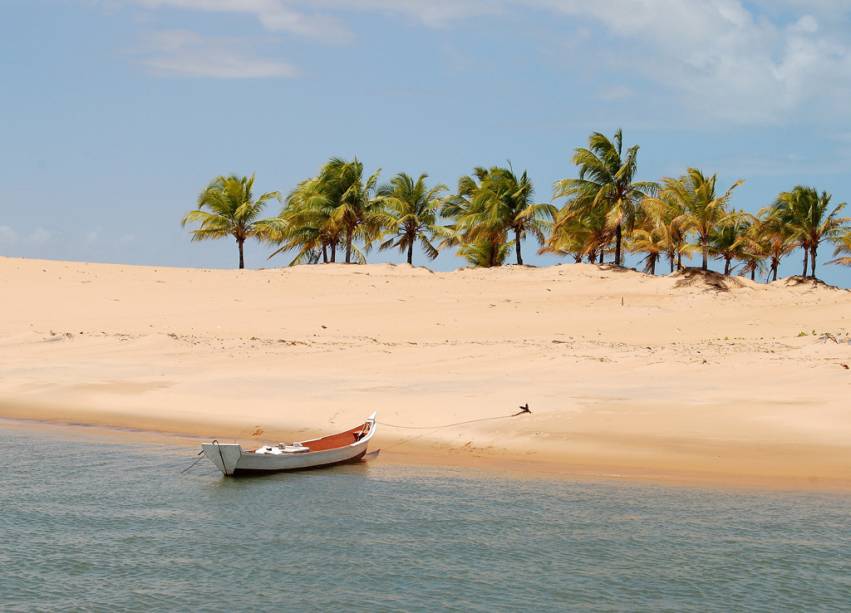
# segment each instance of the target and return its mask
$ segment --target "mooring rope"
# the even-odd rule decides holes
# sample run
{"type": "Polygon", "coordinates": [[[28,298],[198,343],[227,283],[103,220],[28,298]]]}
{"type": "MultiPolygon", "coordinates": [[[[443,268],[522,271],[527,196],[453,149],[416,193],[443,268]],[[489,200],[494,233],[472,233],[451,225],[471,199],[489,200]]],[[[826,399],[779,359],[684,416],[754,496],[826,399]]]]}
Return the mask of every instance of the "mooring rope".
{"type": "MultiPolygon", "coordinates": [[[[183,474],[187,472],[205,458],[202,457],[198,457],[193,463],[186,468],[181,471],[180,474],[183,474]]],[[[198,454],[195,455],[200,456],[204,453],[204,452],[203,448],[198,454]]]]}
{"type": "MultiPolygon", "coordinates": [[[[391,428],[421,430],[431,431],[459,426],[473,423],[498,420],[509,419],[525,413],[531,413],[528,409],[528,405],[521,407],[521,412],[508,415],[480,418],[447,424],[432,426],[406,426],[398,425],[376,420],[377,424],[391,428]]],[[[385,450],[395,449],[427,435],[427,431],[402,440],[393,445],[389,446],[385,450]]]]}
{"type": "Polygon", "coordinates": [[[381,421],[376,421],[377,424],[388,427],[402,429],[409,429],[428,430],[448,428],[472,423],[497,420],[506,419],[516,416],[518,414],[514,414],[510,415],[507,415],[474,419],[447,424],[432,426],[410,426],[396,425],[381,421]]]}

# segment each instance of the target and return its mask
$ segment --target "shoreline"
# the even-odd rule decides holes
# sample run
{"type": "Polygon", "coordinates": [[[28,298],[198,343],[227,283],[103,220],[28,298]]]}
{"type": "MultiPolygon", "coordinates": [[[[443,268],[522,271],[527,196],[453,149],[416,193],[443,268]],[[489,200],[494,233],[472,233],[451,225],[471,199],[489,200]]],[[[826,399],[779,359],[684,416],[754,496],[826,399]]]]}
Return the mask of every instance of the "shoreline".
{"type": "Polygon", "coordinates": [[[851,489],[851,353],[851,292],[812,285],[756,284],[738,278],[725,292],[704,279],[658,276],[588,264],[433,273],[403,266],[313,266],[256,271],[162,268],[0,258],[0,272],[6,303],[0,326],[0,416],[135,429],[146,433],[181,432],[190,440],[231,437],[243,442],[277,442],[342,431],[377,410],[381,422],[420,429],[395,431],[382,425],[375,442],[385,448],[384,461],[419,465],[488,466],[494,473],[575,478],[620,475],[619,479],[809,489],[851,489]],[[534,414],[497,421],[480,421],[510,415],[527,402],[534,414]],[[434,427],[469,422],[458,428],[434,427]]]}
{"type": "MultiPolygon", "coordinates": [[[[472,470],[482,476],[518,479],[595,482],[705,488],[723,490],[762,490],[773,491],[851,493],[851,480],[848,476],[816,477],[744,474],[737,471],[717,472],[685,469],[663,464],[630,465],[613,463],[605,457],[588,456],[573,462],[558,454],[540,456],[533,459],[511,452],[494,453],[488,450],[460,447],[449,447],[439,442],[391,435],[379,430],[373,450],[382,450],[377,462],[396,466],[431,469],[472,470]]],[[[0,430],[21,430],[33,433],[44,431],[62,439],[83,438],[97,444],[122,444],[143,443],[160,444],[195,450],[201,442],[211,439],[203,433],[213,431],[215,426],[210,425],[176,431],[168,423],[161,423],[161,429],[140,428],[133,418],[123,420],[98,419],[77,415],[72,422],[57,415],[49,417],[43,412],[40,417],[17,417],[0,403],[0,430]]],[[[245,428],[233,427],[223,429],[229,441],[240,443],[247,447],[260,444],[261,440],[244,436],[245,428]]],[[[271,442],[276,439],[266,436],[262,441],[271,442]]],[[[331,433],[316,431],[316,435],[331,433]]]]}

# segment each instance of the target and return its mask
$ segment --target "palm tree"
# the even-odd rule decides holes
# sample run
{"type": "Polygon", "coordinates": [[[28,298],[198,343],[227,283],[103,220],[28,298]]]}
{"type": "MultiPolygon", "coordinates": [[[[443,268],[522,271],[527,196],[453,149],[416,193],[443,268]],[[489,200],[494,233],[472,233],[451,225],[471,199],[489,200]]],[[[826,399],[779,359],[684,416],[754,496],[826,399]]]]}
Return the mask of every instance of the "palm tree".
{"type": "Polygon", "coordinates": [[[534,187],[525,170],[518,178],[509,164],[509,168],[495,167],[490,169],[485,191],[480,194],[482,212],[487,218],[500,220],[514,236],[514,245],[517,265],[523,265],[521,242],[529,232],[533,234],[541,246],[544,242],[544,231],[558,210],[549,203],[533,203],[534,187]]]}
{"type": "Polygon", "coordinates": [[[623,235],[624,230],[630,231],[634,227],[637,206],[642,200],[655,193],[657,186],[654,182],[636,182],[638,145],[632,146],[623,154],[622,130],[618,129],[611,140],[601,133],[595,132],[589,138],[589,148],[576,148],[572,162],[579,168],[579,179],[562,179],[555,184],[554,198],[567,198],[566,207],[579,211],[600,208],[605,212],[607,225],[615,231],[615,264],[620,267],[623,235]]]}
{"type": "Polygon", "coordinates": [[[664,240],[664,250],[670,264],[670,272],[677,270],[682,270],[682,258],[690,256],[696,248],[688,240],[689,230],[685,223],[684,212],[681,203],[662,190],[657,197],[651,197],[643,200],[639,211],[643,218],[650,218],[654,220],[653,226],[660,226],[660,231],[664,240]]]}
{"type": "MultiPolygon", "coordinates": [[[[380,170],[363,180],[364,165],[356,158],[349,162],[338,158],[332,158],[323,168],[320,174],[320,181],[334,207],[334,211],[331,218],[335,224],[342,228],[345,241],[345,263],[351,263],[354,248],[354,240],[359,237],[363,242],[365,251],[369,250],[372,242],[380,235],[382,214],[381,201],[373,196],[377,183],[380,170]]],[[[354,254],[360,262],[366,261],[361,252],[354,254]]]]}
{"type": "Polygon", "coordinates": [[[779,217],[788,225],[804,252],[803,278],[807,276],[807,259],[809,255],[810,278],[815,279],[818,247],[825,240],[833,240],[840,234],[848,218],[839,217],[839,213],[845,207],[845,203],[840,203],[831,208],[832,195],[824,191],[819,194],[815,188],[798,185],[788,192],[784,192],[779,195],[775,204],[779,217]]]}
{"type": "Polygon", "coordinates": [[[763,251],[770,262],[767,280],[777,281],[778,271],[782,258],[792,252],[797,246],[796,239],[789,226],[783,221],[775,207],[766,207],[759,212],[759,222],[755,227],[757,234],[753,239],[763,246],[763,251]]]}
{"type": "MultiPolygon", "coordinates": [[[[539,250],[539,255],[547,253],[573,257],[576,263],[581,263],[584,256],[589,257],[589,261],[593,258],[596,262],[596,251],[599,245],[592,224],[588,218],[573,214],[563,208],[556,215],[551,232],[546,242],[539,250]]],[[[605,237],[606,242],[611,237],[605,237]]]]}
{"type": "Polygon", "coordinates": [[[765,260],[769,258],[771,245],[768,234],[764,228],[765,221],[758,217],[750,217],[750,226],[741,236],[740,258],[743,263],[742,274],[749,274],[751,280],[755,281],[757,272],[765,272],[765,260]]]}
{"type": "Polygon", "coordinates": [[[244,269],[244,242],[251,237],[262,237],[276,225],[278,221],[271,219],[258,219],[266,203],[273,199],[281,200],[279,192],[267,192],[255,199],[252,192],[254,181],[253,173],[250,177],[220,176],[213,180],[199,195],[197,209],[188,212],[181,221],[183,227],[190,223],[199,223],[198,227],[192,231],[192,241],[224,238],[233,235],[238,246],[239,256],[239,269],[244,269]]]}
{"type": "Polygon", "coordinates": [[[656,265],[663,254],[666,253],[667,248],[670,244],[665,232],[665,226],[650,226],[642,228],[635,228],[628,239],[627,244],[630,251],[647,254],[639,263],[644,262],[644,272],[655,275],[656,265]]]}
{"type": "Polygon", "coordinates": [[[847,254],[830,261],[831,264],[839,264],[847,266],[851,266],[851,229],[846,228],[843,234],[837,237],[835,240],[836,245],[834,255],[838,256],[842,254],[847,254]]]}
{"type": "Polygon", "coordinates": [[[463,257],[471,264],[476,267],[497,267],[503,265],[510,251],[510,243],[504,240],[500,242],[491,237],[484,237],[471,242],[466,242],[462,243],[459,249],[459,255],[463,257]]]}
{"type": "MultiPolygon", "coordinates": [[[[527,233],[533,234],[541,245],[544,241],[544,230],[556,213],[556,208],[550,204],[533,203],[534,188],[525,170],[519,178],[510,167],[475,168],[472,176],[459,178],[458,193],[447,202],[443,209],[444,215],[455,219],[455,229],[462,234],[466,242],[475,243],[489,238],[494,245],[504,242],[504,235],[512,232],[517,265],[523,264],[521,243],[527,233]]],[[[488,253],[497,253],[497,249],[491,249],[488,253]]]]}
{"type": "Polygon", "coordinates": [[[677,178],[664,178],[660,195],[684,212],[675,219],[680,228],[695,232],[698,236],[698,243],[702,253],[702,270],[707,271],[711,237],[719,224],[727,218],[726,206],[730,199],[735,188],[742,184],[742,180],[735,181],[721,196],[716,193],[717,174],[707,178],[699,169],[689,168],[684,176],[677,178]]]}
{"type": "Polygon", "coordinates": [[[296,254],[289,265],[315,262],[321,257],[323,263],[336,261],[337,247],[342,239],[342,230],[333,220],[334,207],[318,176],[303,181],[288,195],[284,209],[280,215],[281,225],[267,234],[266,239],[281,246],[268,257],[270,258],[285,251],[296,250],[296,254]]]}
{"type": "Polygon", "coordinates": [[[384,205],[384,226],[392,233],[392,237],[381,245],[381,250],[397,246],[400,251],[407,251],[407,264],[413,264],[413,246],[418,240],[427,257],[433,259],[437,257],[439,251],[433,244],[434,237],[439,232],[437,224],[437,213],[442,202],[441,195],[449,189],[441,183],[430,188],[426,185],[427,174],[422,173],[416,181],[405,173],[399,173],[387,184],[380,187],[377,192],[384,205]]]}
{"type": "Polygon", "coordinates": [[[733,270],[732,262],[736,259],[742,260],[746,259],[746,245],[752,224],[752,217],[741,211],[734,211],[726,216],[715,228],[710,236],[709,251],[718,258],[724,260],[724,275],[728,277],[733,270]]]}

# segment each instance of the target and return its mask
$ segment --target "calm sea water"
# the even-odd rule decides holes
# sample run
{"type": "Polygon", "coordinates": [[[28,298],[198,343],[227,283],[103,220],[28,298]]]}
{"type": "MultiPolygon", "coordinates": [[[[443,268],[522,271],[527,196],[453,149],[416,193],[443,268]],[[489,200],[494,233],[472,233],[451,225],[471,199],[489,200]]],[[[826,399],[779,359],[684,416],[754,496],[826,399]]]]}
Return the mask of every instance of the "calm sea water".
{"type": "Polygon", "coordinates": [[[376,463],[242,480],[225,479],[205,462],[183,476],[179,472],[194,459],[194,449],[145,444],[107,444],[18,431],[0,431],[0,610],[238,610],[579,610],[849,610],[851,606],[851,496],[806,493],[771,493],[502,479],[459,472],[408,469],[376,463]]]}

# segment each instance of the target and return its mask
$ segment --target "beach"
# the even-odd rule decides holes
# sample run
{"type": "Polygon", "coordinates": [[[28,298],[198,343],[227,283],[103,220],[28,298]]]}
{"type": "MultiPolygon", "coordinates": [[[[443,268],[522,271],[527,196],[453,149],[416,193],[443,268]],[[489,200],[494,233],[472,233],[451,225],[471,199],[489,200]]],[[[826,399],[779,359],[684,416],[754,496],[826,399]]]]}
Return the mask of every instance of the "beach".
{"type": "Polygon", "coordinates": [[[327,265],[259,270],[205,270],[0,258],[3,304],[0,322],[0,418],[139,430],[144,433],[256,443],[299,440],[348,428],[377,410],[380,423],[376,441],[385,463],[471,466],[527,476],[593,477],[786,488],[851,489],[851,336],[851,292],[810,283],[755,283],[737,277],[721,281],[690,275],[656,276],[591,264],[433,272],[404,265],[327,265]],[[527,402],[533,414],[509,417],[527,402]]]}

